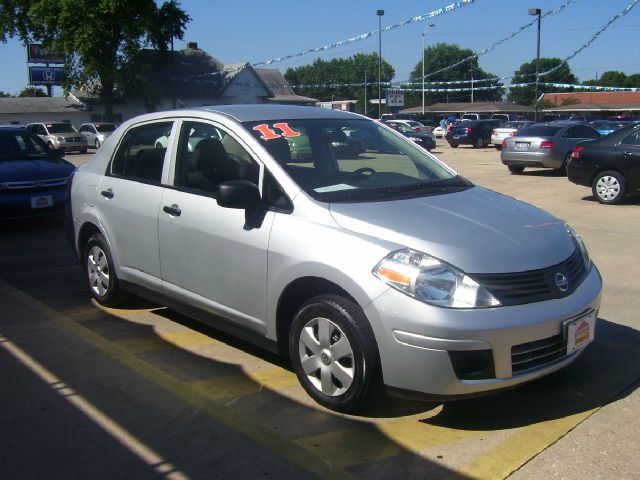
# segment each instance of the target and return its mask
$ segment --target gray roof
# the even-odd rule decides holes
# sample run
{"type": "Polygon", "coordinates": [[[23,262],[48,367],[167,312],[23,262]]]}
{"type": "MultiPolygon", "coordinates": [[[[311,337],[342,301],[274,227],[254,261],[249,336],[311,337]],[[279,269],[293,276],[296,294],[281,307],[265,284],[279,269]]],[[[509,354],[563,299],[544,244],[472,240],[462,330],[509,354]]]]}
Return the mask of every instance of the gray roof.
{"type": "MultiPolygon", "coordinates": [[[[452,113],[467,112],[488,113],[505,112],[528,113],[534,112],[534,107],[520,105],[509,102],[457,102],[455,103],[438,103],[431,105],[425,107],[425,111],[431,113],[452,113]]],[[[422,107],[419,106],[401,110],[400,113],[414,113],[422,111],[422,107]]]]}
{"type": "Polygon", "coordinates": [[[276,69],[253,69],[257,74],[271,94],[269,98],[269,102],[280,103],[314,103],[318,100],[308,97],[297,95],[290,86],[280,71],[276,69]]]}
{"type": "Polygon", "coordinates": [[[583,111],[587,112],[591,111],[595,112],[602,111],[640,111],[640,104],[613,104],[609,103],[597,104],[592,103],[590,104],[581,103],[579,104],[575,104],[546,108],[542,111],[549,112],[576,112],[583,111]]]}
{"type": "Polygon", "coordinates": [[[84,110],[86,107],[83,103],[72,97],[21,97],[17,98],[0,98],[0,114],[48,113],[65,113],[84,110]]]}

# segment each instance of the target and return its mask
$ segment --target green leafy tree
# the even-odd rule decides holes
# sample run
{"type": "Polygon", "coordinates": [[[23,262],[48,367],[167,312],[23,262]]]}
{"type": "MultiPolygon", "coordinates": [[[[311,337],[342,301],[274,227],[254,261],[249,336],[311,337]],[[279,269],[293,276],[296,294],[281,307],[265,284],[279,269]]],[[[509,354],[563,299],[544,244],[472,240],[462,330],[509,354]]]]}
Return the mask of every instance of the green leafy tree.
{"type": "Polygon", "coordinates": [[[47,96],[47,92],[46,92],[40,88],[31,86],[23,89],[18,95],[18,97],[45,97],[47,96]]]}
{"type": "MultiPolygon", "coordinates": [[[[479,67],[477,56],[450,69],[437,73],[441,69],[448,67],[474,55],[473,51],[469,49],[464,49],[454,44],[440,43],[425,49],[423,57],[418,61],[410,75],[410,81],[413,88],[422,89],[422,82],[423,60],[424,58],[425,89],[471,88],[471,78],[475,81],[485,79],[497,77],[479,67]],[[429,85],[429,82],[440,82],[459,81],[469,79],[469,83],[454,85],[429,85]]],[[[497,80],[489,82],[474,83],[474,87],[497,87],[489,90],[473,90],[473,101],[498,101],[502,99],[504,91],[500,82],[497,80]]],[[[425,105],[442,102],[466,102],[471,101],[471,90],[460,92],[426,92],[425,97],[425,105]]],[[[417,106],[422,104],[422,92],[413,92],[404,96],[407,106],[417,106]]]]}
{"type": "Polygon", "coordinates": [[[0,91],[0,98],[10,98],[11,96],[10,94],[3,91],[0,91]]]}
{"type": "MultiPolygon", "coordinates": [[[[378,54],[371,54],[357,54],[352,57],[335,59],[328,61],[317,59],[310,65],[286,69],[285,78],[297,93],[323,101],[340,100],[357,100],[356,111],[364,112],[365,85],[365,77],[367,82],[366,93],[367,100],[378,97],[378,54]]],[[[381,67],[381,82],[388,82],[392,80],[395,74],[393,67],[383,59],[381,67]]],[[[384,97],[384,90],[381,95],[384,97]]]]}
{"type": "MultiPolygon", "coordinates": [[[[510,89],[508,96],[509,101],[522,105],[526,105],[531,106],[535,104],[536,97],[535,93],[536,67],[536,59],[532,61],[521,65],[515,73],[514,83],[529,83],[531,84],[523,87],[514,87],[510,89]]],[[[539,83],[556,83],[577,84],[577,79],[572,73],[568,64],[559,58],[540,58],[540,63],[539,72],[542,73],[550,70],[560,65],[558,69],[547,75],[540,76],[539,83]]],[[[555,92],[570,92],[575,90],[572,88],[559,88],[551,86],[539,85],[539,96],[544,93],[555,92]]]]}
{"type": "Polygon", "coordinates": [[[626,81],[625,86],[631,88],[640,88],[640,73],[636,73],[628,76],[626,81]]]}
{"type": "Polygon", "coordinates": [[[102,96],[105,106],[105,115],[110,120],[113,116],[114,92],[117,86],[122,86],[127,80],[122,74],[124,66],[134,62],[144,46],[166,50],[172,36],[183,39],[184,29],[190,18],[179,6],[178,2],[166,2],[159,7],[151,0],[0,0],[0,37],[4,41],[9,37],[19,36],[25,43],[36,40],[64,54],[67,59],[65,67],[67,74],[64,87],[67,91],[74,87],[83,87],[91,89],[102,96]]]}

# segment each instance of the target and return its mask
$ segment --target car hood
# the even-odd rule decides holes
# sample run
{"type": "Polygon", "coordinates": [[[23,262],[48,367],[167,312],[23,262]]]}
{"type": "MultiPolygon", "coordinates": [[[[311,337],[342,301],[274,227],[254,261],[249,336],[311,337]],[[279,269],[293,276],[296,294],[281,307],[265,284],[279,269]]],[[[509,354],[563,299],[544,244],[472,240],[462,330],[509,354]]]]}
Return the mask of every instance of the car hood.
{"type": "Polygon", "coordinates": [[[359,203],[333,203],[329,207],[336,222],[345,229],[378,238],[427,253],[452,264],[468,273],[495,273],[518,272],[539,269],[560,263],[573,253],[575,246],[562,221],[531,205],[480,187],[475,187],[461,192],[416,198],[381,202],[359,203]]]}
{"type": "Polygon", "coordinates": [[[0,160],[0,180],[8,182],[15,181],[41,180],[68,177],[74,171],[75,167],[71,163],[59,158],[41,158],[39,159],[0,160]]]}

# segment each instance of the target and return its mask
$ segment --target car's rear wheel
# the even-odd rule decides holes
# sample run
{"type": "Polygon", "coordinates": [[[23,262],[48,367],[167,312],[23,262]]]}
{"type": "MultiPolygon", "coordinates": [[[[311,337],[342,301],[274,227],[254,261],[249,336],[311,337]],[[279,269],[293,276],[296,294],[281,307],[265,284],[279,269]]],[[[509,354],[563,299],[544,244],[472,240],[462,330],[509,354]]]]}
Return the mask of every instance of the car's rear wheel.
{"type": "Polygon", "coordinates": [[[524,171],[525,167],[512,165],[508,165],[508,170],[513,174],[522,174],[524,171]]]}
{"type": "Polygon", "coordinates": [[[450,143],[451,148],[457,148],[459,145],[456,143],[450,143]]]}
{"type": "Polygon", "coordinates": [[[569,162],[571,158],[571,153],[568,153],[565,157],[559,169],[558,168],[558,173],[563,176],[567,176],[567,167],[569,162]]]}
{"type": "Polygon", "coordinates": [[[90,237],[86,245],[84,252],[84,263],[90,292],[96,301],[101,304],[107,306],[115,306],[121,303],[127,296],[119,287],[118,279],[114,267],[114,263],[105,239],[102,234],[98,233],[90,237]]]}
{"type": "Polygon", "coordinates": [[[366,317],[360,307],[351,301],[336,295],[321,295],[310,300],[303,305],[294,318],[289,335],[289,349],[293,367],[302,386],[312,398],[320,404],[330,409],[343,412],[350,412],[361,408],[371,396],[373,386],[378,378],[379,360],[377,348],[373,333],[366,317]]]}
{"type": "Polygon", "coordinates": [[[596,175],[592,184],[592,191],[594,196],[600,203],[607,204],[618,204],[625,198],[626,192],[626,181],[623,175],[615,171],[603,171],[596,175]]]}
{"type": "Polygon", "coordinates": [[[494,145],[496,149],[497,150],[499,151],[502,150],[502,145],[500,144],[496,144],[494,145]]]}
{"type": "Polygon", "coordinates": [[[483,148],[484,146],[484,142],[482,138],[480,137],[478,137],[475,142],[474,144],[474,148],[483,148]]]}

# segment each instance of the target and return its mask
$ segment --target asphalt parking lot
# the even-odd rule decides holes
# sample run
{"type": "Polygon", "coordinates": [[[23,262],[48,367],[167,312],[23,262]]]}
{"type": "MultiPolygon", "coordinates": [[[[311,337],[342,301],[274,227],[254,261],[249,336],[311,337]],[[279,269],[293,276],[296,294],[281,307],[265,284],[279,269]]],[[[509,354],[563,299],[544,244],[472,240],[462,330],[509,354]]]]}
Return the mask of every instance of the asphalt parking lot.
{"type": "MultiPolygon", "coordinates": [[[[0,377],[3,387],[0,391],[0,478],[372,478],[443,479],[640,478],[640,437],[635,426],[640,409],[640,287],[636,279],[640,264],[634,245],[640,236],[639,199],[631,199],[618,206],[603,206],[594,201],[589,189],[574,185],[552,171],[538,170],[511,176],[493,148],[449,147],[440,140],[433,153],[474,183],[539,206],[569,222],[583,237],[605,283],[595,341],[576,362],[562,372],[505,393],[442,405],[384,399],[360,416],[339,415],[321,408],[307,397],[285,361],[167,309],[140,301],[121,309],[100,308],[90,301],[81,269],[71,253],[60,221],[19,222],[0,226],[0,377]]],[[[79,165],[90,156],[70,154],[66,158],[79,165]]]]}

